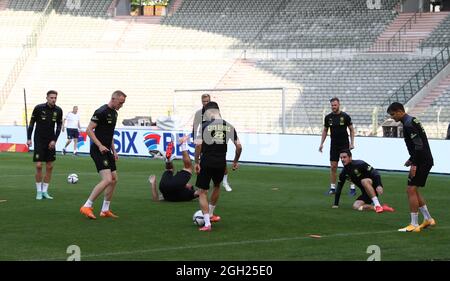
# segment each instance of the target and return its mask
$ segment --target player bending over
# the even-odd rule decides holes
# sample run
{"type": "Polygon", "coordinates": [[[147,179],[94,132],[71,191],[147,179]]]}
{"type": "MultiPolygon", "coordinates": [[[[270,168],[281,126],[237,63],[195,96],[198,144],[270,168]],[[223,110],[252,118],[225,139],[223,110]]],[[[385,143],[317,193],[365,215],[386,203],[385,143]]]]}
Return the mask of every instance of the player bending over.
{"type": "Polygon", "coordinates": [[[162,194],[162,199],[159,195],[156,186],[156,176],[152,175],[148,178],[151,185],[152,195],[153,201],[164,200],[174,202],[190,201],[198,197],[198,191],[194,190],[193,185],[188,183],[192,175],[192,164],[188,152],[187,141],[190,136],[185,136],[180,139],[184,168],[180,171],[178,171],[174,176],[174,167],[172,161],[174,157],[173,152],[173,142],[169,143],[166,151],[165,162],[165,171],[161,177],[159,188],[162,194]]]}
{"type": "Polygon", "coordinates": [[[374,168],[364,161],[360,160],[352,160],[352,154],[350,150],[344,150],[340,152],[340,158],[344,167],[339,177],[339,180],[335,196],[335,200],[333,208],[338,208],[341,191],[344,184],[347,179],[351,180],[356,186],[358,186],[362,193],[355,201],[353,205],[353,209],[361,211],[366,210],[373,210],[378,213],[382,213],[384,211],[392,212],[395,210],[386,204],[385,203],[382,207],[377,196],[383,194],[383,188],[380,175],[374,168]]]}

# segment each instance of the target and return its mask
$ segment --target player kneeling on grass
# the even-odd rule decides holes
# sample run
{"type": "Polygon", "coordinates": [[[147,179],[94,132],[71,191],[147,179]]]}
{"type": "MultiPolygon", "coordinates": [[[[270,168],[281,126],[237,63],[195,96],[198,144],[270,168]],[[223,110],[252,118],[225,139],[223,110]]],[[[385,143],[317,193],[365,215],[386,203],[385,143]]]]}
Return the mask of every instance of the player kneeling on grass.
{"type": "Polygon", "coordinates": [[[184,169],[174,174],[174,167],[172,161],[174,157],[173,150],[174,149],[173,142],[169,143],[166,151],[165,160],[165,171],[161,177],[159,188],[162,194],[162,197],[159,196],[156,186],[156,176],[152,175],[148,178],[151,185],[152,195],[153,201],[164,200],[174,202],[190,201],[198,197],[198,191],[194,190],[193,185],[188,183],[192,175],[192,164],[188,152],[187,141],[190,136],[185,136],[180,139],[181,145],[180,143],[183,159],[184,169]]]}
{"type": "Polygon", "coordinates": [[[383,189],[379,173],[367,163],[361,160],[353,160],[351,150],[344,150],[340,152],[340,158],[344,167],[339,177],[339,181],[336,192],[333,208],[338,208],[341,191],[346,179],[350,180],[357,186],[358,186],[362,193],[355,201],[353,205],[353,209],[361,211],[366,210],[373,210],[378,213],[385,211],[392,212],[395,210],[386,204],[385,203],[382,207],[377,196],[383,194],[383,189]]]}

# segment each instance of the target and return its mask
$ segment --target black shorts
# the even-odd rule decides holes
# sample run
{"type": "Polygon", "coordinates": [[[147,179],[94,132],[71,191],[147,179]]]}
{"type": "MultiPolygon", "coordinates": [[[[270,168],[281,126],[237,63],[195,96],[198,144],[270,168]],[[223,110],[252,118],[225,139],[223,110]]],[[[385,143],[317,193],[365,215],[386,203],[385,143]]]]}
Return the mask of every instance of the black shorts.
{"type": "Polygon", "coordinates": [[[426,164],[422,165],[417,165],[416,173],[414,177],[411,177],[411,175],[408,176],[408,186],[411,186],[424,187],[426,183],[427,178],[432,167],[432,165],[426,164]]]}
{"type": "Polygon", "coordinates": [[[356,201],[361,200],[359,201],[364,201],[365,204],[371,204],[373,203],[371,199],[367,193],[365,192],[363,192],[356,200],[356,201]]]}
{"type": "Polygon", "coordinates": [[[186,185],[191,178],[191,173],[184,170],[182,170],[176,173],[178,174],[172,176],[172,174],[166,171],[167,174],[162,176],[160,184],[160,190],[164,197],[165,201],[177,202],[190,201],[196,198],[195,191],[193,188],[187,189],[186,185]]]}
{"type": "Polygon", "coordinates": [[[339,162],[340,158],[340,153],[342,150],[349,149],[349,145],[343,145],[345,146],[339,145],[341,146],[335,145],[331,145],[330,148],[330,161],[339,162]]]}
{"type": "Polygon", "coordinates": [[[109,169],[112,171],[116,171],[116,165],[115,161],[114,156],[111,151],[109,151],[103,154],[101,153],[100,152],[96,146],[95,147],[95,148],[91,147],[90,151],[90,155],[92,159],[93,159],[98,172],[102,170],[109,169]]]}
{"type": "Polygon", "coordinates": [[[207,190],[210,188],[210,181],[212,180],[215,186],[219,186],[222,181],[224,176],[226,166],[219,168],[214,168],[201,166],[200,173],[197,177],[196,181],[196,185],[197,187],[202,189],[207,190]]]}
{"type": "Polygon", "coordinates": [[[78,129],[74,128],[67,128],[67,139],[75,139],[77,140],[79,136],[79,132],[78,129]]]}
{"type": "Polygon", "coordinates": [[[49,150],[48,146],[51,141],[52,140],[47,140],[45,141],[35,141],[34,144],[34,149],[33,162],[52,162],[56,160],[56,153],[55,149],[49,150]]]}
{"type": "MultiPolygon", "coordinates": [[[[367,204],[371,204],[373,203],[370,197],[362,186],[358,186],[360,189],[362,193],[356,200],[356,201],[359,200],[363,201],[367,204]]],[[[381,185],[381,180],[380,183],[377,185],[375,185],[375,181],[377,180],[372,179],[373,184],[372,185],[374,189],[375,193],[375,194],[377,197],[379,196],[376,190],[376,187],[379,185],[381,185]]]]}

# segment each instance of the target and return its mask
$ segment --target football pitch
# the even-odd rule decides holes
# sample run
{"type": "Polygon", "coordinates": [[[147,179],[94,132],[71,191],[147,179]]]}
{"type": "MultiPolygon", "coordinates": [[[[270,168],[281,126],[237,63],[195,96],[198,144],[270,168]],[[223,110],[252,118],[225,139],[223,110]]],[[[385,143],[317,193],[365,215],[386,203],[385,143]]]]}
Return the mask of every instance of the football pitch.
{"type": "MultiPolygon", "coordinates": [[[[232,261],[367,260],[372,252],[367,253],[368,248],[379,247],[381,260],[450,260],[450,247],[449,176],[431,175],[426,188],[421,190],[428,202],[428,208],[437,223],[436,227],[417,233],[399,233],[396,229],[406,226],[410,219],[406,194],[406,173],[381,172],[386,193],[380,197],[382,203],[388,203],[397,210],[393,213],[358,212],[351,209],[354,198],[348,196],[348,183],[344,188],[339,209],[332,209],[333,197],[325,195],[329,185],[328,169],[241,165],[238,171],[230,172],[229,181],[233,188],[232,192],[222,191],[216,213],[222,217],[222,221],[214,224],[212,233],[201,233],[192,222],[192,214],[199,209],[198,201],[181,203],[153,202],[147,178],[151,173],[160,176],[163,170],[163,162],[159,160],[121,157],[117,164],[120,179],[110,208],[121,218],[117,219],[105,219],[98,216],[103,198],[99,198],[94,206],[97,220],[89,220],[79,214],[79,209],[99,179],[90,157],[57,156],[53,177],[49,191],[55,200],[35,201],[34,166],[31,153],[0,153],[0,200],[7,200],[0,203],[0,260],[65,260],[71,255],[66,252],[70,244],[79,247],[82,260],[125,260],[188,261],[195,260],[212,261],[221,260],[232,261]],[[77,173],[80,179],[77,184],[68,184],[65,179],[69,173],[77,173]],[[322,238],[310,238],[317,234],[322,238]]],[[[180,168],[181,162],[176,160],[175,167],[180,168]]],[[[196,183],[194,175],[190,183],[196,183]]]]}

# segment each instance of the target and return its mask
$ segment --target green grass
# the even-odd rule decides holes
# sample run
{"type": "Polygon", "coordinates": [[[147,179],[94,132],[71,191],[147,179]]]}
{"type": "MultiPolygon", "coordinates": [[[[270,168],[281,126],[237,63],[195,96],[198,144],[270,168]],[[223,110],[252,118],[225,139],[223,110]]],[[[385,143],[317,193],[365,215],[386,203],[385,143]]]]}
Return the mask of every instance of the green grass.
{"type": "MultiPolygon", "coordinates": [[[[147,182],[148,175],[152,173],[160,175],[163,167],[161,160],[122,157],[118,163],[119,182],[111,207],[121,217],[116,220],[99,218],[95,221],[86,219],[79,214],[79,208],[85,201],[99,178],[90,157],[59,156],[55,163],[54,176],[50,186],[50,194],[56,199],[35,201],[34,168],[30,154],[0,153],[0,165],[1,177],[0,198],[8,201],[0,204],[0,260],[64,260],[70,255],[65,252],[69,244],[81,247],[81,260],[323,260],[365,260],[370,256],[366,252],[368,245],[378,245],[381,249],[381,260],[415,260],[450,259],[450,214],[448,210],[449,176],[431,175],[423,192],[431,213],[438,223],[437,227],[418,233],[398,233],[396,229],[409,223],[409,214],[406,197],[406,174],[381,172],[386,193],[380,199],[397,208],[395,213],[358,212],[351,209],[353,199],[347,196],[348,186],[344,191],[339,209],[331,209],[333,198],[325,195],[328,185],[328,169],[291,168],[244,165],[236,172],[230,172],[229,180],[234,192],[222,192],[216,211],[222,218],[221,222],[214,224],[212,233],[200,233],[192,222],[192,215],[199,207],[197,201],[182,203],[152,202],[150,189],[147,182]],[[77,173],[81,179],[77,185],[66,184],[66,176],[71,173],[77,173]],[[320,239],[309,238],[309,234],[323,235],[320,239]]],[[[101,207],[102,198],[95,203],[96,215],[101,207]]]]}

